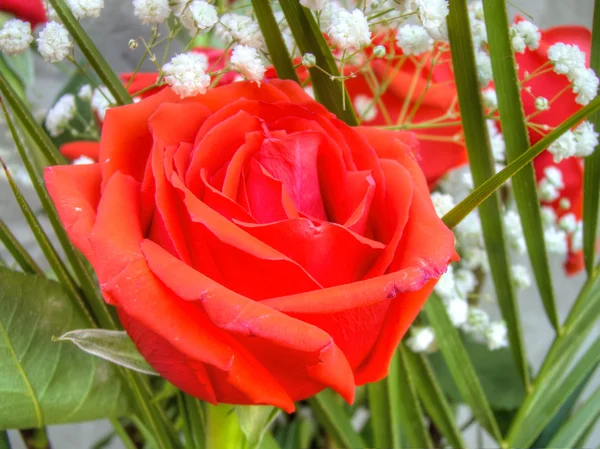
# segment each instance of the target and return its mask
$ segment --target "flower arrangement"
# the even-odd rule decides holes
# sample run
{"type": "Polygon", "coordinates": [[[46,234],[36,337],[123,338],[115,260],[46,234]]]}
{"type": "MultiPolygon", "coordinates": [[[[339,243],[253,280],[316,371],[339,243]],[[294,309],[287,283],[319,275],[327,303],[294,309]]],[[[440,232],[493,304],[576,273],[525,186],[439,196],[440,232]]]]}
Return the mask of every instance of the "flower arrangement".
{"type": "Polygon", "coordinates": [[[51,447],[46,426],[108,418],[114,429],[98,447],[113,439],[129,449],[372,447],[468,447],[468,430],[475,428],[496,447],[581,447],[600,417],[599,389],[580,399],[600,360],[597,341],[581,354],[600,313],[600,274],[596,258],[600,179],[597,127],[600,5],[594,6],[594,30],[568,25],[541,30],[527,14],[509,18],[504,0],[295,1],[131,0],[128,10],[146,29],[123,46],[140,61],[124,73],[115,72],[86,31],[86,23],[103,15],[104,0],[0,0],[0,102],[12,149],[0,155],[6,180],[44,257],[30,254],[0,218],[0,328],[3,338],[0,389],[0,444],[9,447],[19,433],[28,448],[51,447]],[[555,338],[539,370],[530,366],[520,317],[519,290],[536,289],[555,338]],[[29,92],[33,57],[58,66],[65,72],[64,86],[41,117],[29,92]],[[551,263],[561,262],[566,275],[587,277],[566,319],[559,317],[551,263]],[[22,190],[33,187],[43,210],[35,212],[22,190]],[[502,318],[493,319],[485,300],[496,304],[502,318]],[[470,411],[465,424],[458,419],[459,404],[470,411]]]}

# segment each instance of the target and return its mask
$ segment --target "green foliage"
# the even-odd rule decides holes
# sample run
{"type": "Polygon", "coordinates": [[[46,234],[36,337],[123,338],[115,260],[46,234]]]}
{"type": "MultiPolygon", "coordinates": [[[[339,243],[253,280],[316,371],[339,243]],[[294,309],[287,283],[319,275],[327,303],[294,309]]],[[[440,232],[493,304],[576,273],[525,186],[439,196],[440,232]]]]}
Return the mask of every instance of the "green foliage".
{"type": "Polygon", "coordinates": [[[0,403],[0,429],[35,427],[51,424],[74,422],[124,415],[132,410],[129,396],[122,379],[113,365],[84,352],[71,345],[56,342],[52,339],[72,329],[91,326],[89,320],[73,306],[61,285],[38,276],[0,269],[0,333],[2,340],[0,347],[0,389],[2,396],[0,403]]]}

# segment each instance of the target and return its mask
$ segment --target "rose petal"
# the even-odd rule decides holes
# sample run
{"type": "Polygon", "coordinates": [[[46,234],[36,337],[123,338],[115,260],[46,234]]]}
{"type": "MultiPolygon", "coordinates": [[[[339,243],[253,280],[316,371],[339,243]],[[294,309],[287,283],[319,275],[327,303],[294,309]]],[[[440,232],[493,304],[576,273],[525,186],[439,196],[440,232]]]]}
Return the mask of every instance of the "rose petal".
{"type": "Polygon", "coordinates": [[[60,147],[60,151],[62,155],[71,160],[74,160],[82,156],[88,157],[97,162],[98,160],[98,155],[100,146],[99,142],[91,141],[77,141],[64,144],[60,147]]]}

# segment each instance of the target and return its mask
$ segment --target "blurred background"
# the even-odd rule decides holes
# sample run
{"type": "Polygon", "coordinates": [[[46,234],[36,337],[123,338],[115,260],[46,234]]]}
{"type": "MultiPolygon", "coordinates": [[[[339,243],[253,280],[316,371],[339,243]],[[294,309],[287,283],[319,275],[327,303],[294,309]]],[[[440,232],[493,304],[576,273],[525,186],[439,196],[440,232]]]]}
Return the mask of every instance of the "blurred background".
{"type": "MultiPolygon", "coordinates": [[[[140,56],[141,47],[135,51],[129,50],[128,41],[133,38],[148,36],[148,28],[143,26],[133,15],[131,0],[105,0],[106,6],[100,18],[84,22],[85,27],[113,68],[118,72],[132,71],[140,56]]],[[[594,0],[512,0],[511,13],[525,15],[520,9],[532,17],[532,21],[542,29],[561,24],[577,24],[591,28],[594,0]]],[[[520,306],[528,358],[534,370],[538,368],[553,338],[553,333],[545,317],[537,291],[533,286],[521,293],[520,306]]],[[[111,428],[108,422],[99,421],[85,424],[56,426],[50,428],[50,437],[55,449],[88,449],[110,432],[111,428]]],[[[35,64],[36,87],[30,94],[32,100],[42,112],[48,108],[65,81],[64,74],[55,66],[45,63],[39,57],[35,64]]],[[[3,175],[0,179],[0,213],[19,239],[32,254],[41,257],[41,253],[20,212],[13,199],[3,175]]],[[[584,275],[567,278],[564,274],[560,259],[551,259],[559,313],[564,318],[584,280],[584,275]]],[[[0,152],[11,151],[10,141],[6,135],[6,129],[0,125],[0,152]]],[[[469,447],[480,447],[473,427],[467,438],[469,447]]],[[[499,316],[492,296],[488,295],[487,309],[495,317],[499,316]]],[[[12,431],[11,440],[14,449],[24,448],[17,434],[12,431]]],[[[600,425],[589,438],[590,443],[600,441],[600,425]]],[[[35,204],[35,195],[32,189],[24,189],[30,204],[35,204]]],[[[586,390],[591,391],[600,383],[600,376],[596,376],[586,390]]],[[[114,449],[123,447],[114,440],[107,448],[114,449]]],[[[493,441],[484,439],[484,447],[494,447],[493,441]]],[[[596,339],[600,331],[598,324],[592,337],[596,339]]],[[[467,413],[459,422],[467,421],[467,413]]],[[[523,264],[527,261],[514,260],[523,264]]]]}

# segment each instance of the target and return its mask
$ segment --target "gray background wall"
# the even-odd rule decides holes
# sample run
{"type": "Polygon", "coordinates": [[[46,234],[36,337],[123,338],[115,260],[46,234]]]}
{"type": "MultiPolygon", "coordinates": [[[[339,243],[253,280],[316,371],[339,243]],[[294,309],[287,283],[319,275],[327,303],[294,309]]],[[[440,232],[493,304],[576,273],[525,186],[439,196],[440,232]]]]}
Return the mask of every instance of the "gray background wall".
{"type": "MultiPolygon", "coordinates": [[[[118,71],[127,71],[132,69],[140,55],[140,50],[133,52],[127,46],[129,39],[141,36],[147,37],[148,32],[133,15],[130,0],[105,0],[107,6],[98,20],[85,22],[85,26],[111,65],[118,71]]],[[[591,27],[593,6],[593,0],[513,0],[514,4],[523,9],[534,18],[535,23],[542,28],[560,24],[579,24],[591,27]]],[[[534,287],[521,293],[520,304],[528,356],[534,367],[538,367],[553,338],[553,334],[545,318],[540,299],[534,287]]],[[[54,442],[54,447],[61,449],[85,449],[111,430],[108,423],[102,421],[77,425],[55,426],[50,429],[51,438],[54,442]]],[[[37,88],[31,94],[40,106],[46,106],[51,102],[62,83],[61,72],[55,67],[37,60],[36,64],[37,88]]],[[[37,245],[25,226],[4,180],[0,180],[0,207],[3,219],[7,221],[22,242],[35,253],[37,245]]],[[[572,304],[574,296],[583,283],[583,277],[568,278],[564,276],[560,262],[553,259],[552,265],[559,310],[562,317],[566,315],[572,304]]],[[[600,442],[600,427],[591,435],[590,442],[600,442]]],[[[476,447],[474,431],[469,434],[470,447],[476,447]]],[[[23,447],[16,436],[12,434],[15,449],[23,447]]],[[[497,314],[491,302],[487,305],[491,312],[497,314]]],[[[120,448],[119,443],[114,443],[110,448],[120,448]]],[[[486,447],[494,447],[490,441],[486,441],[486,447]]],[[[33,192],[27,192],[29,198],[33,199],[33,192]]],[[[594,334],[598,335],[598,326],[594,334]]]]}

